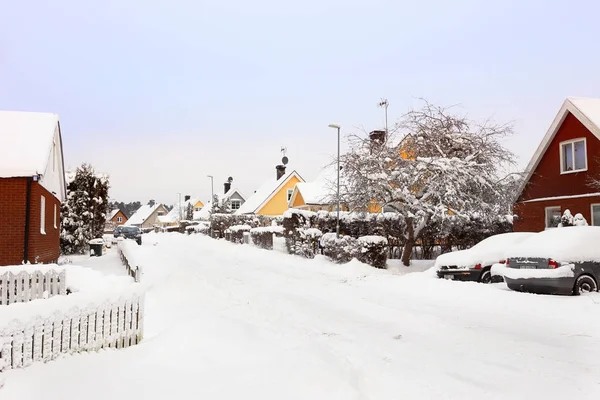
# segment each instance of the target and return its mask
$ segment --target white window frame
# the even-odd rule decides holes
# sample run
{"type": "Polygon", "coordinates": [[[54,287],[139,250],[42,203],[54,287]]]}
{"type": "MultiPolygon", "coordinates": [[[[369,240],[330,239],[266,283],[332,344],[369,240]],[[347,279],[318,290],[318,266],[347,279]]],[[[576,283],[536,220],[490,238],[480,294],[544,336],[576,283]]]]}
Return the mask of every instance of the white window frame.
{"type": "Polygon", "coordinates": [[[291,189],[287,189],[287,202],[289,203],[291,201],[293,194],[294,190],[292,187],[291,189]]]}
{"type": "Polygon", "coordinates": [[[242,203],[241,200],[237,199],[233,199],[232,201],[231,199],[231,208],[232,210],[236,210],[240,208],[241,208],[242,203]],[[238,207],[234,207],[234,204],[238,205],[236,206],[238,207]]]}
{"type": "MultiPolygon", "coordinates": [[[[594,203],[590,204],[590,225],[592,226],[596,226],[594,223],[594,214],[593,210],[594,206],[596,206],[600,207],[600,203],[594,203]]],[[[600,226],[600,220],[599,222],[598,220],[599,224],[598,226],[600,226]]]]}
{"type": "Polygon", "coordinates": [[[54,213],[53,216],[53,225],[54,229],[57,229],[57,206],[55,203],[53,206],[54,213]]]}
{"type": "Polygon", "coordinates": [[[587,141],[585,137],[581,137],[583,138],[578,138],[560,142],[559,147],[560,164],[560,168],[561,174],[567,174],[587,171],[588,167],[587,148],[587,141]],[[574,143],[583,141],[584,145],[585,166],[583,169],[563,170],[564,164],[564,157],[563,146],[570,145],[572,149],[573,168],[575,168],[575,156],[574,143]]]}
{"type": "Polygon", "coordinates": [[[40,233],[44,235],[46,234],[45,229],[45,209],[46,201],[45,197],[41,194],[40,214],[40,233]]]}
{"type": "Polygon", "coordinates": [[[545,220],[545,229],[552,229],[556,227],[550,227],[548,226],[549,218],[548,216],[550,211],[553,209],[558,209],[562,216],[562,208],[559,206],[548,206],[550,207],[545,207],[545,212],[544,216],[545,220]]]}
{"type": "Polygon", "coordinates": [[[122,217],[121,216],[117,216],[117,223],[121,223],[122,221],[122,217]]]}

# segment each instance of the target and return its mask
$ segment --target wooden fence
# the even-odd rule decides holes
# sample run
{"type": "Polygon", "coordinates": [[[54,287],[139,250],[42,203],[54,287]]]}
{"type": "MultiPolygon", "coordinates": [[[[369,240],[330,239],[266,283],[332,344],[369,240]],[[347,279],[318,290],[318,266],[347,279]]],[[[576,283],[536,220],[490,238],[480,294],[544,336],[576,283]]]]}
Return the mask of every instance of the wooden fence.
{"type": "Polygon", "coordinates": [[[45,320],[40,320],[0,333],[0,372],[8,369],[26,367],[35,362],[41,361],[46,362],[56,359],[59,355],[77,353],[87,351],[95,351],[105,348],[122,348],[137,344],[143,339],[144,295],[122,300],[112,305],[101,306],[96,309],[74,310],[65,314],[58,314],[53,318],[45,320]]]}
{"type": "Polygon", "coordinates": [[[123,264],[125,267],[129,276],[133,277],[135,282],[140,282],[141,276],[141,270],[139,265],[134,265],[133,260],[129,260],[126,255],[121,246],[125,246],[122,241],[118,246],[118,252],[123,264]]]}
{"type": "Polygon", "coordinates": [[[16,274],[9,272],[0,274],[0,305],[8,305],[13,303],[28,302],[32,300],[50,297],[57,295],[66,295],[66,275],[64,270],[60,272],[52,270],[45,273],[39,271],[22,271],[16,274]]]}

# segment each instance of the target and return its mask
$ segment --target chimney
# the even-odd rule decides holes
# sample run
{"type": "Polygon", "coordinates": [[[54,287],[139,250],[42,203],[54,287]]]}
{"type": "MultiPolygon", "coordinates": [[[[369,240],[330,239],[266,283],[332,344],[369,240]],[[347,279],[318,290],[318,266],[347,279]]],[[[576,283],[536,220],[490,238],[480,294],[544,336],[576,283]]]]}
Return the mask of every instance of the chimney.
{"type": "Polygon", "coordinates": [[[184,202],[188,202],[186,201],[190,200],[191,196],[189,195],[185,195],[184,198],[184,202]]]}
{"type": "Polygon", "coordinates": [[[284,165],[278,165],[276,167],[276,171],[277,175],[276,176],[278,181],[283,175],[284,177],[286,170],[286,166],[284,165]]]}
{"type": "Polygon", "coordinates": [[[233,178],[230,176],[224,184],[224,194],[227,194],[230,189],[231,189],[231,185],[233,181],[233,178]]]}
{"type": "Polygon", "coordinates": [[[386,141],[386,131],[384,130],[375,130],[369,133],[369,137],[372,143],[381,145],[382,144],[386,141]]]}

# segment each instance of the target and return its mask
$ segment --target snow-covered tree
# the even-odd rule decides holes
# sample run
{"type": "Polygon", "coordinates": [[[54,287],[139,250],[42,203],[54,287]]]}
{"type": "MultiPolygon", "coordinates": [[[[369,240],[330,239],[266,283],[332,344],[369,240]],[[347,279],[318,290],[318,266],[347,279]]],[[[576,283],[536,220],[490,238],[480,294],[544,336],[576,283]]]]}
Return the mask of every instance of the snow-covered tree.
{"type": "Polygon", "coordinates": [[[213,201],[210,205],[214,204],[214,213],[223,214],[230,214],[232,213],[231,202],[229,199],[220,199],[216,193],[213,197],[213,201]]]}
{"type": "Polygon", "coordinates": [[[191,221],[193,220],[193,207],[191,203],[188,203],[187,208],[186,206],[186,211],[185,218],[186,220],[191,221]]]}
{"type": "Polygon", "coordinates": [[[587,221],[584,216],[580,213],[577,213],[573,218],[573,226],[587,226],[589,225],[587,221]]]}
{"type": "Polygon", "coordinates": [[[409,265],[413,246],[423,229],[433,223],[441,225],[446,221],[468,220],[474,216],[480,219],[509,213],[505,202],[498,200],[505,196],[502,175],[503,167],[513,162],[515,156],[501,144],[501,139],[512,133],[511,125],[495,125],[489,121],[479,124],[459,115],[451,114],[447,109],[426,103],[422,109],[408,112],[383,142],[377,142],[354,135],[350,137],[350,150],[343,158],[341,200],[353,209],[364,209],[366,205],[375,203],[400,214],[405,230],[406,244],[401,258],[404,265],[409,265]]]}
{"type": "Polygon", "coordinates": [[[569,227],[574,225],[574,218],[570,210],[566,209],[563,214],[560,220],[558,227],[569,227]]]}
{"type": "Polygon", "coordinates": [[[90,164],[82,164],[74,173],[66,174],[70,179],[67,184],[67,199],[61,206],[61,232],[60,237],[61,251],[65,254],[84,253],[87,249],[88,241],[102,236],[108,211],[108,197],[109,181],[107,175],[96,173],[90,164]]]}

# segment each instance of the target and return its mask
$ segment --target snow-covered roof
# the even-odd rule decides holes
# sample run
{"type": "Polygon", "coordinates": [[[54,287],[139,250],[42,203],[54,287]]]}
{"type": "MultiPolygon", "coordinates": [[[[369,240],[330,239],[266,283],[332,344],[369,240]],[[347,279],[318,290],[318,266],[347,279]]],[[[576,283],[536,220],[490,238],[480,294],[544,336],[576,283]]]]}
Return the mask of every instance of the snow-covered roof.
{"type": "Polygon", "coordinates": [[[234,214],[238,215],[256,213],[265,204],[271,199],[274,194],[294,176],[298,178],[302,183],[305,180],[294,170],[288,173],[287,173],[277,180],[275,176],[264,182],[262,186],[252,195],[248,198],[234,214]]]}
{"type": "Polygon", "coordinates": [[[45,173],[50,157],[55,133],[59,119],[58,114],[46,113],[11,111],[0,111],[0,177],[25,177],[45,173]]]}
{"type": "Polygon", "coordinates": [[[310,182],[302,182],[297,184],[294,192],[290,201],[292,205],[299,192],[304,200],[305,204],[329,204],[335,201],[335,189],[337,180],[336,167],[334,166],[329,166],[324,168],[314,181],[310,182]]]}
{"type": "Polygon", "coordinates": [[[568,97],[564,102],[551,125],[534,154],[527,167],[525,179],[521,183],[519,190],[517,190],[515,200],[519,198],[549,146],[561,126],[563,121],[569,113],[573,114],[590,132],[600,140],[600,99],[592,98],[568,97]]]}
{"type": "Polygon", "coordinates": [[[127,221],[126,225],[141,225],[151,216],[153,212],[161,206],[161,204],[155,204],[154,206],[146,205],[141,206],[127,221]]]}
{"type": "Polygon", "coordinates": [[[115,209],[111,211],[108,215],[106,219],[108,220],[112,220],[120,210],[121,209],[115,209]]]}
{"type": "MultiPolygon", "coordinates": [[[[236,193],[245,200],[247,198],[236,188],[231,188],[223,195],[222,199],[225,200],[229,199],[232,195],[236,193]]],[[[220,195],[219,198],[221,198],[220,195]]]]}

